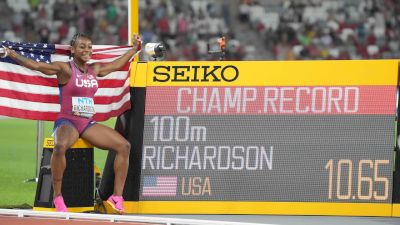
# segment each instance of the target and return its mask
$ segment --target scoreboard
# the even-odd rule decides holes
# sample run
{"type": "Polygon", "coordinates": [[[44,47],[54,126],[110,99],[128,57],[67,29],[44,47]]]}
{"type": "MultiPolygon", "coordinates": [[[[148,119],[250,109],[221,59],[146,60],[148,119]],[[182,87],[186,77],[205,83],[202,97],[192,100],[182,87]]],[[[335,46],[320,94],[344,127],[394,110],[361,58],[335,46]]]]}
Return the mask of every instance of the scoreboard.
{"type": "MultiPolygon", "coordinates": [[[[131,154],[130,165],[124,196],[127,201],[126,208],[131,213],[255,214],[342,215],[388,216],[396,214],[400,217],[400,205],[392,204],[392,199],[400,199],[393,187],[400,187],[393,179],[397,94],[399,61],[395,60],[352,60],[348,61],[298,61],[204,62],[156,62],[138,63],[132,67],[131,80],[133,107],[127,119],[127,131],[134,150],[131,154]]],[[[130,35],[138,30],[138,4],[130,0],[130,35]]],[[[103,175],[102,190],[112,194],[113,176],[108,172],[103,175]]],[[[113,156],[109,155],[105,170],[112,172],[113,156]]]]}
{"type": "Polygon", "coordinates": [[[146,90],[140,186],[140,202],[152,204],[154,213],[248,213],[255,212],[268,214],[277,213],[291,214],[286,205],[302,207],[298,213],[305,214],[389,215],[391,209],[394,159],[397,77],[398,61],[387,61],[241,62],[148,62],[146,73],[146,90]],[[236,210],[242,206],[250,207],[246,211],[236,210]],[[329,206],[340,212],[328,211],[329,206]]]}

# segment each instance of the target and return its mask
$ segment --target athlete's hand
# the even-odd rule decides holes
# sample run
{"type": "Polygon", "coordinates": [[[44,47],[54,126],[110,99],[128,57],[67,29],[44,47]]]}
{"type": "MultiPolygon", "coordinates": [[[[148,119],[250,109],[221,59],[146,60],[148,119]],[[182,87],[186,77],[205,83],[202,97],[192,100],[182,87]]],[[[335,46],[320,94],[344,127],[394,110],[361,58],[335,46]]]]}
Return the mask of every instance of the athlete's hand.
{"type": "Polygon", "coordinates": [[[4,51],[2,55],[0,57],[2,58],[6,58],[8,55],[9,57],[9,55],[11,52],[12,51],[8,48],[4,46],[2,46],[2,47],[4,51]]]}
{"type": "Polygon", "coordinates": [[[142,44],[142,37],[140,35],[136,34],[134,34],[132,38],[132,48],[135,49],[137,50],[135,51],[137,51],[141,50],[142,44]]]}

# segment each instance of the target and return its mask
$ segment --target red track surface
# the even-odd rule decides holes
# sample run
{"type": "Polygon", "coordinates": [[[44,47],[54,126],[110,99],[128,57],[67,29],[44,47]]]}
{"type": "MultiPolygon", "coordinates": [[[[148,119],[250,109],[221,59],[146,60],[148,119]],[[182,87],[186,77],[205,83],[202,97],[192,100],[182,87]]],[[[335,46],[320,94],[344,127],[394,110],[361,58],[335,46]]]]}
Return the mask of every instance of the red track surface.
{"type": "Polygon", "coordinates": [[[68,220],[64,219],[59,219],[39,217],[22,217],[20,218],[16,216],[6,216],[0,215],[0,225],[157,225],[153,223],[124,222],[113,222],[101,220],[93,220],[73,219],[68,220]]]}

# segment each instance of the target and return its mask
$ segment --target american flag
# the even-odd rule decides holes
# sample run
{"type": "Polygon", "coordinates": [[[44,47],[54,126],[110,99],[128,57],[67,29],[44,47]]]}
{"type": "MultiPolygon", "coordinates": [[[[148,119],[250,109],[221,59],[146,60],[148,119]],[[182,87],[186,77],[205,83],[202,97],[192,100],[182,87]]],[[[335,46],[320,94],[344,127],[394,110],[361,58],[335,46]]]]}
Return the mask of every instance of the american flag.
{"type": "MultiPolygon", "coordinates": [[[[60,109],[59,100],[59,90],[56,76],[50,76],[26,68],[19,65],[8,57],[6,58],[0,58],[0,115],[26,119],[54,121],[60,109]]],[[[99,88],[94,98],[96,112],[94,119],[98,121],[104,121],[111,117],[117,116],[130,108],[129,63],[118,71],[111,73],[107,76],[98,78],[99,88]]],[[[69,45],[63,45],[40,43],[17,43],[3,40],[2,45],[14,50],[19,54],[36,61],[49,63],[55,61],[69,61],[69,45]]],[[[127,46],[116,46],[94,45],[92,59],[89,63],[102,63],[109,62],[119,57],[131,48],[127,46]]]]}
{"type": "Polygon", "coordinates": [[[177,177],[175,176],[144,176],[143,182],[142,195],[143,196],[176,196],[177,188],[177,177]]]}

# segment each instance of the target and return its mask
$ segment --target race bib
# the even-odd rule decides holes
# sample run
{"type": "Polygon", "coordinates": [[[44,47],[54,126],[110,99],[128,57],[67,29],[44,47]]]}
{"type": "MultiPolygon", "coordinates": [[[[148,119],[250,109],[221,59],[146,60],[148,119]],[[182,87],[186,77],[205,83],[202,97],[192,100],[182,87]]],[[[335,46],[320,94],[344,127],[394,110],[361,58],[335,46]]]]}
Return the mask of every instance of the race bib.
{"type": "Polygon", "coordinates": [[[74,115],[81,117],[87,118],[91,118],[95,113],[94,102],[93,98],[83,97],[72,97],[72,110],[74,115]]]}

